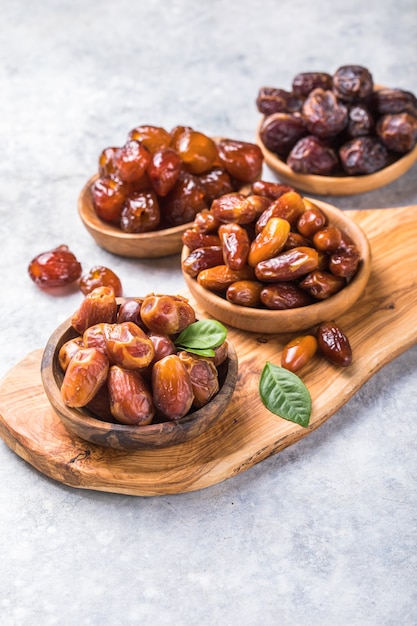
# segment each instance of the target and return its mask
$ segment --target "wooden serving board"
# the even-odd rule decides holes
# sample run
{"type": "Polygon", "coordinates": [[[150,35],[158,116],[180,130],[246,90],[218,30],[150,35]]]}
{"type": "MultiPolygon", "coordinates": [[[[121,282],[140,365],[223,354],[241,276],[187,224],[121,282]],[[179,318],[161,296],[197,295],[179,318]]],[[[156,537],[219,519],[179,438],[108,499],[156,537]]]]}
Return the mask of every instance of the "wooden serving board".
{"type": "Polygon", "coordinates": [[[305,429],[272,414],[263,406],[258,393],[259,378],[266,360],[280,365],[280,351],[291,336],[285,335],[262,335],[231,329],[228,336],[234,343],[239,359],[239,376],[233,400],[220,423],[193,441],[164,449],[127,452],[104,448],[87,443],[66,431],[46,399],[40,377],[41,350],[32,352],[12,369],[0,383],[0,435],[13,451],[45,475],[73,487],[135,495],[148,496],[186,492],[204,488],[234,476],[301,439],[329,419],[373,374],[417,341],[417,264],[415,260],[415,243],[417,236],[417,205],[404,208],[350,211],[352,218],[360,224],[370,240],[373,262],[371,277],[364,294],[353,308],[337,320],[348,336],[353,350],[353,364],[346,369],[337,368],[318,356],[300,374],[312,396],[313,409],[309,427],[305,429]]]}

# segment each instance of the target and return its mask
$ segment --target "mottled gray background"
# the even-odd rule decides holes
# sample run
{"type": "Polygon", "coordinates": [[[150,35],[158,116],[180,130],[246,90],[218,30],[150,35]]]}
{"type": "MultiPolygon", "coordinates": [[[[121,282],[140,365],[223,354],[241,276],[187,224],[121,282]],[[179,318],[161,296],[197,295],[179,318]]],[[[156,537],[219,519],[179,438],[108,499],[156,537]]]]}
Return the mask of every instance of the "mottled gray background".
{"type": "MultiPolygon", "coordinates": [[[[374,376],[347,405],[308,438],[237,477],[200,492],[154,498],[133,497],[72,489],[44,477],[0,442],[0,622],[8,626],[172,625],[209,626],[412,626],[417,623],[416,562],[416,495],[417,349],[416,345],[374,376]]],[[[321,0],[170,1],[0,0],[0,177],[1,279],[0,376],[29,352],[44,345],[52,330],[78,306],[80,294],[56,298],[40,292],[26,276],[30,258],[63,242],[70,246],[85,268],[101,263],[112,267],[121,278],[127,294],[138,295],[155,289],[172,293],[184,287],[177,257],[154,261],[118,259],[97,247],[81,224],[76,211],[77,197],[86,179],[95,172],[99,152],[108,145],[121,145],[130,129],[145,122],[170,128],[182,123],[211,134],[253,140],[259,117],[254,103],[259,87],[266,85],[288,88],[295,73],[310,70],[334,71],[342,64],[356,63],[368,66],[378,83],[417,91],[417,6],[414,0],[321,0]]],[[[378,208],[417,204],[416,165],[403,178],[376,192],[336,199],[341,208],[378,208]]],[[[265,168],[264,177],[274,181],[274,175],[265,168]]]]}

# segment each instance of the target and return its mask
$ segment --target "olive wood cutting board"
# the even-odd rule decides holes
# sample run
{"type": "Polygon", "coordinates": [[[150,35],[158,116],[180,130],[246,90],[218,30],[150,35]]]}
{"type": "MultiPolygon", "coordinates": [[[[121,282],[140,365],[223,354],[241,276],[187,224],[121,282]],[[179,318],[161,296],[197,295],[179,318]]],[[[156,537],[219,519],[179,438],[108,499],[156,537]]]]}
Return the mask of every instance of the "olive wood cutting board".
{"type": "MultiPolygon", "coordinates": [[[[229,337],[233,342],[239,358],[239,374],[236,389],[231,404],[218,424],[193,441],[159,450],[123,451],[101,447],[87,443],[67,431],[49,404],[43,389],[40,376],[41,350],[32,352],[10,370],[0,383],[0,435],[13,451],[42,473],[60,482],[73,487],[141,496],[181,493],[205,488],[236,475],[303,438],[336,413],[371,376],[417,341],[417,263],[415,259],[415,242],[417,238],[417,205],[404,208],[348,211],[369,237],[373,260],[371,276],[366,290],[355,306],[337,320],[349,338],[353,351],[353,364],[347,368],[337,368],[318,355],[299,373],[311,393],[313,407],[309,428],[303,428],[274,415],[263,406],[258,391],[259,378],[266,360],[279,365],[281,349],[293,335],[261,335],[229,328],[229,337]]],[[[203,314],[190,298],[198,313],[203,314]]]]}

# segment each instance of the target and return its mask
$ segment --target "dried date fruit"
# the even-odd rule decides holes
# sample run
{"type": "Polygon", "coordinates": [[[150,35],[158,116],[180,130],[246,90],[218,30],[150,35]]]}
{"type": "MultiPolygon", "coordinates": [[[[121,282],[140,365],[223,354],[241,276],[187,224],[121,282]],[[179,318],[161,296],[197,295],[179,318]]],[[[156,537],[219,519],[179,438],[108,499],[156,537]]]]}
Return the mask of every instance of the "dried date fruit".
{"type": "Polygon", "coordinates": [[[362,137],[358,137],[347,142],[339,149],[340,160],[344,171],[350,175],[370,174],[380,170],[388,164],[388,152],[386,148],[376,137],[366,136],[362,137]]]}
{"type": "Polygon", "coordinates": [[[193,130],[189,130],[181,134],[176,142],[175,147],[186,169],[192,174],[201,174],[211,169],[215,163],[218,156],[217,148],[215,142],[209,137],[203,133],[193,130]]]}
{"type": "Polygon", "coordinates": [[[326,226],[315,233],[313,237],[313,241],[314,245],[318,251],[324,251],[329,252],[334,251],[340,247],[342,240],[342,235],[341,231],[338,227],[334,226],[326,226]]]}
{"type": "Polygon", "coordinates": [[[91,185],[91,192],[94,209],[99,218],[106,222],[119,223],[122,209],[126,198],[126,188],[120,180],[111,176],[101,176],[91,185]]]}
{"type": "MultiPolygon", "coordinates": [[[[193,229],[199,233],[210,234],[217,233],[219,227],[221,223],[208,208],[206,208],[199,212],[195,217],[193,224],[193,229]]],[[[228,191],[225,193],[229,193],[228,191]]]]}
{"type": "Polygon", "coordinates": [[[294,78],[292,84],[292,89],[295,94],[303,98],[306,98],[310,92],[317,88],[320,88],[326,90],[331,90],[332,86],[332,77],[330,74],[323,72],[300,72],[294,78]]]}
{"type": "Polygon", "coordinates": [[[160,222],[160,209],[157,197],[153,191],[141,191],[130,195],[123,206],[120,218],[120,227],[124,232],[133,233],[141,233],[153,231],[157,228],[160,222]]]}
{"type": "Polygon", "coordinates": [[[407,112],[417,117],[417,98],[412,92],[400,89],[385,88],[374,91],[371,97],[371,102],[373,107],[379,115],[392,114],[407,112]]]}
{"type": "Polygon", "coordinates": [[[177,181],[172,189],[165,198],[160,198],[160,207],[164,225],[166,227],[173,227],[193,221],[197,213],[207,207],[204,190],[200,184],[198,178],[187,172],[181,172],[177,181]]]}
{"type": "Polygon", "coordinates": [[[340,327],[333,322],[322,322],[317,331],[317,336],[318,346],[322,354],[331,362],[339,366],[345,367],[350,365],[352,361],[352,350],[348,338],[340,327]]]}
{"type": "Polygon", "coordinates": [[[177,350],[172,340],[168,335],[163,333],[149,332],[148,336],[152,343],[154,348],[154,357],[151,363],[151,365],[157,361],[158,361],[166,356],[173,354],[176,354],[177,350]]]}
{"type": "MultiPolygon", "coordinates": [[[[250,246],[251,245],[247,231],[243,227],[238,224],[232,223],[221,224],[218,230],[223,256],[223,261],[227,266],[233,270],[241,270],[247,263],[250,246]]],[[[221,262],[216,265],[223,263],[221,262]]],[[[215,265],[214,263],[211,267],[215,265]]]]}
{"type": "Polygon", "coordinates": [[[305,119],[308,131],[315,136],[324,139],[335,136],[346,128],[348,121],[348,111],[346,106],[338,101],[333,91],[315,88],[308,96],[304,102],[302,112],[305,119]]]}
{"type": "Polygon", "coordinates": [[[284,219],[289,222],[291,226],[295,226],[300,217],[302,216],[306,208],[305,203],[301,195],[294,191],[290,191],[283,194],[269,205],[265,211],[261,214],[256,223],[255,229],[257,235],[261,232],[267,223],[272,217],[284,219]]]}
{"type": "Polygon", "coordinates": [[[230,284],[226,291],[226,299],[230,302],[237,305],[256,308],[261,305],[261,300],[260,295],[264,285],[260,282],[253,280],[241,280],[230,284]]]}
{"type": "Polygon", "coordinates": [[[190,376],[184,364],[177,355],[169,355],[156,362],[152,370],[152,386],[154,403],[156,407],[164,416],[168,420],[178,420],[185,416],[189,411],[192,405],[194,398],[190,376]]]}
{"type": "Polygon", "coordinates": [[[108,287],[98,287],[85,296],[79,308],[76,310],[71,319],[71,325],[78,333],[82,334],[88,327],[101,322],[106,323],[111,323],[115,322],[117,314],[117,304],[115,295],[113,289],[108,287]]]}
{"type": "Polygon", "coordinates": [[[100,177],[107,176],[111,176],[115,174],[116,170],[114,160],[117,149],[116,147],[106,147],[101,153],[99,157],[98,164],[98,169],[100,177]]]}
{"type": "Polygon", "coordinates": [[[301,288],[305,290],[313,296],[317,300],[325,300],[342,290],[346,286],[346,281],[344,277],[336,276],[331,273],[320,270],[317,269],[308,274],[299,284],[301,288]]]}
{"type": "Polygon", "coordinates": [[[155,413],[155,409],[151,392],[147,386],[145,381],[139,373],[135,371],[125,369],[117,365],[110,367],[108,378],[108,385],[110,400],[110,409],[113,416],[117,421],[124,424],[142,426],[147,425],[151,423],[155,413]]]}
{"type": "Polygon", "coordinates": [[[98,349],[104,353],[107,354],[106,342],[105,337],[105,326],[110,324],[101,322],[88,327],[84,332],[82,338],[84,347],[93,348],[93,347],[98,349]]]}
{"type": "Polygon", "coordinates": [[[62,370],[65,372],[71,359],[80,348],[85,347],[83,342],[83,338],[84,337],[80,336],[69,340],[64,343],[59,350],[58,355],[58,361],[62,370]]]}
{"type": "Polygon", "coordinates": [[[68,406],[76,408],[86,406],[97,392],[100,387],[106,380],[109,368],[109,360],[105,354],[96,348],[80,348],[71,359],[66,370],[61,388],[61,392],[64,403],[68,406]]]}
{"type": "Polygon", "coordinates": [[[182,261],[182,270],[190,276],[195,277],[202,271],[211,267],[218,265],[223,264],[224,260],[223,254],[223,250],[221,246],[209,246],[195,249],[182,261]]]}
{"type": "Polygon", "coordinates": [[[195,311],[186,298],[180,296],[149,294],[143,300],[141,308],[141,318],[149,330],[166,334],[171,335],[179,333],[195,321],[195,311]]]}
{"type": "Polygon", "coordinates": [[[333,76],[333,90],[337,97],[348,102],[359,99],[364,99],[371,95],[373,88],[373,79],[372,75],[367,68],[357,65],[346,65],[338,68],[333,76]]]}
{"type": "Polygon", "coordinates": [[[279,112],[294,112],[301,111],[303,101],[302,94],[298,94],[286,91],[287,90],[271,87],[263,87],[259,90],[256,102],[258,111],[264,115],[270,115],[279,112]]]}
{"type": "Polygon", "coordinates": [[[81,292],[86,295],[96,288],[105,286],[113,289],[116,297],[122,296],[122,285],[119,278],[111,269],[104,266],[95,266],[90,269],[88,273],[82,276],[79,284],[81,292]]]}
{"type": "Polygon", "coordinates": [[[182,164],[180,155],[174,150],[170,148],[167,148],[157,151],[153,154],[150,162],[147,168],[147,173],[151,184],[156,194],[160,196],[166,196],[173,187],[178,179],[181,170],[182,164]]]}
{"type": "Polygon", "coordinates": [[[283,310],[296,308],[306,306],[314,302],[313,298],[305,291],[303,290],[294,283],[289,282],[285,283],[274,283],[265,286],[262,290],[260,295],[262,304],[268,309],[279,310],[283,310]]]}
{"type": "Polygon", "coordinates": [[[335,150],[313,135],[309,135],[302,138],[294,145],[287,158],[287,163],[294,172],[302,174],[312,174],[324,176],[331,175],[337,167],[338,163],[338,159],[335,150]]]}
{"type": "Polygon", "coordinates": [[[157,151],[169,147],[171,142],[171,135],[164,128],[151,125],[141,125],[131,130],[128,135],[128,139],[137,141],[147,148],[150,153],[153,154],[157,151]]]}
{"type": "Polygon", "coordinates": [[[417,145],[417,118],[408,113],[401,113],[397,114],[389,114],[385,115],[378,120],[376,128],[376,133],[387,149],[402,154],[410,151],[417,145]]]}
{"type": "Polygon", "coordinates": [[[250,245],[250,249],[247,259],[249,265],[255,267],[261,262],[275,256],[283,250],[286,241],[290,230],[290,224],[288,220],[277,217],[271,217],[250,245]]]}
{"type": "Polygon", "coordinates": [[[356,245],[350,245],[339,249],[332,253],[329,258],[328,265],[330,272],[335,275],[349,278],[353,277],[357,273],[360,260],[360,255],[356,245]]]}
{"type": "Polygon", "coordinates": [[[122,182],[129,183],[139,180],[145,172],[151,160],[151,155],[147,148],[141,142],[134,140],[128,140],[125,145],[118,149],[117,150],[114,157],[114,164],[117,176],[122,182]]]}
{"type": "Polygon", "coordinates": [[[275,113],[265,118],[262,123],[259,131],[261,140],[268,149],[285,159],[292,148],[300,138],[307,134],[307,129],[304,117],[299,114],[279,113],[275,113]]]}
{"type": "Polygon", "coordinates": [[[326,215],[319,207],[310,202],[305,200],[306,205],[306,209],[297,221],[297,228],[300,234],[308,238],[312,238],[314,234],[326,226],[328,222],[326,215]]]}
{"type": "Polygon", "coordinates": [[[248,200],[248,198],[241,193],[236,192],[234,193],[226,194],[213,201],[210,210],[213,215],[221,222],[231,222],[242,225],[249,224],[253,221],[256,215],[256,209],[248,200]]]}
{"type": "Polygon", "coordinates": [[[179,351],[178,356],[183,363],[190,377],[193,395],[194,395],[193,404],[196,408],[200,408],[208,404],[213,397],[219,392],[219,382],[217,369],[213,362],[207,359],[199,358],[184,351],[179,351]]]}
{"type": "Polygon", "coordinates": [[[243,183],[252,183],[259,178],[262,172],[263,160],[263,155],[261,149],[257,145],[252,143],[229,139],[221,139],[217,146],[219,157],[222,164],[230,175],[237,180],[243,183]]]}
{"type": "Polygon", "coordinates": [[[348,117],[347,132],[348,136],[352,138],[365,135],[369,135],[373,130],[375,125],[375,121],[371,113],[366,105],[362,103],[356,103],[348,107],[348,117]]]}
{"type": "Polygon", "coordinates": [[[303,335],[305,336],[300,336],[293,339],[284,346],[281,357],[281,366],[294,373],[298,371],[310,361],[317,351],[317,339],[312,335],[303,335]]]}
{"type": "Polygon", "coordinates": [[[194,227],[185,230],[182,236],[182,242],[189,250],[191,252],[199,248],[216,246],[220,246],[220,240],[217,234],[207,234],[203,232],[197,231],[194,227]]]}
{"type": "Polygon", "coordinates": [[[213,167],[212,169],[198,176],[198,180],[204,192],[207,205],[210,205],[213,200],[227,193],[230,193],[234,191],[234,187],[230,176],[223,168],[217,167],[213,167]]]}
{"type": "Polygon", "coordinates": [[[117,314],[117,323],[121,323],[127,321],[132,321],[137,325],[144,330],[146,329],[141,317],[140,312],[143,300],[142,298],[127,298],[121,302],[117,314]]]}
{"type": "Polygon", "coordinates": [[[219,292],[225,292],[231,283],[242,280],[254,280],[254,270],[250,266],[246,266],[240,270],[232,270],[227,265],[223,264],[201,271],[197,277],[197,282],[203,287],[210,291],[219,292]]]}
{"type": "Polygon", "coordinates": [[[253,193],[259,196],[264,196],[272,200],[276,200],[284,194],[291,191],[295,191],[291,186],[280,183],[278,183],[267,181],[259,180],[252,183],[252,189],[253,193]]]}
{"type": "Polygon", "coordinates": [[[81,265],[75,256],[66,245],[61,245],[51,250],[39,254],[29,263],[28,270],[29,276],[34,283],[41,288],[49,289],[50,288],[64,287],[73,283],[80,278],[82,271],[81,265]]]}
{"type": "Polygon", "coordinates": [[[112,324],[104,324],[103,328],[106,350],[112,363],[117,364],[126,369],[139,369],[146,368],[152,361],[154,357],[154,350],[152,342],[144,331],[138,326],[131,321],[112,324]]]}
{"type": "Polygon", "coordinates": [[[255,275],[258,280],[266,282],[279,282],[292,281],[307,274],[317,268],[318,264],[318,253],[314,248],[306,247],[299,247],[285,251],[274,257],[260,262],[255,268],[255,275]]]}

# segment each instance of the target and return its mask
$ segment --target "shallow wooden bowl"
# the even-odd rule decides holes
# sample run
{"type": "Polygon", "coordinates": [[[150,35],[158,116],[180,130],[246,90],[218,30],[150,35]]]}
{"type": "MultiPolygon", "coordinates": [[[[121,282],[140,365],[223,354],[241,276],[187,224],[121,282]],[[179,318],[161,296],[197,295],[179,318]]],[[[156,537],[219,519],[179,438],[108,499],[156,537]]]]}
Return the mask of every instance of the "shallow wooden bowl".
{"type": "Polygon", "coordinates": [[[83,223],[99,246],[114,254],[125,257],[138,258],[155,258],[167,256],[179,253],[182,247],[182,233],[192,224],[188,223],[178,226],[145,233],[126,233],[117,227],[100,219],[94,209],[91,192],[91,185],[98,178],[98,174],[89,179],[80,194],[78,201],[78,212],[83,223]]]}
{"type": "MultiPolygon", "coordinates": [[[[331,224],[339,227],[355,242],[360,252],[361,262],[357,273],[345,288],[327,300],[303,307],[286,310],[272,310],[240,306],[229,302],[224,298],[202,287],[195,279],[183,272],[184,279],[189,290],[201,308],[214,318],[233,327],[246,331],[269,334],[278,333],[296,332],[306,330],[324,321],[331,321],[352,307],[362,294],[369,279],[371,268],[371,250],[367,237],[359,226],[342,211],[327,203],[312,198],[312,201],[325,212],[331,224]]],[[[184,260],[189,253],[188,248],[184,247],[181,259],[184,260]]]]}
{"type": "Polygon", "coordinates": [[[417,146],[411,151],[381,170],[369,175],[353,176],[327,176],[300,174],[295,173],[289,166],[274,153],[267,149],[260,138],[260,130],[264,117],[258,125],[256,136],[256,141],[263,153],[265,162],[277,175],[280,181],[302,191],[319,195],[332,195],[336,196],[351,195],[368,192],[387,185],[397,179],[410,169],[417,159],[417,146]]]}
{"type": "Polygon", "coordinates": [[[237,355],[232,344],[228,339],[228,358],[218,369],[219,373],[220,389],[216,395],[205,407],[191,412],[179,420],[152,424],[145,426],[132,426],[100,420],[86,408],[69,408],[63,402],[60,389],[62,384],[63,374],[58,359],[59,348],[67,341],[78,334],[71,326],[70,317],[55,330],[48,341],[43,353],[41,363],[41,379],[47,397],[53,409],[68,430],[82,439],[101,446],[125,450],[163,448],[189,441],[204,433],[221,419],[232,398],[237,379],[238,367],[237,355]]]}

